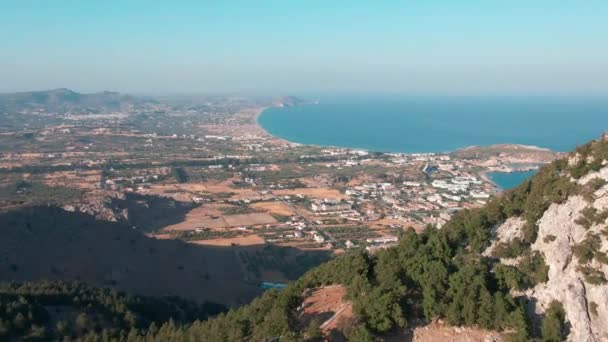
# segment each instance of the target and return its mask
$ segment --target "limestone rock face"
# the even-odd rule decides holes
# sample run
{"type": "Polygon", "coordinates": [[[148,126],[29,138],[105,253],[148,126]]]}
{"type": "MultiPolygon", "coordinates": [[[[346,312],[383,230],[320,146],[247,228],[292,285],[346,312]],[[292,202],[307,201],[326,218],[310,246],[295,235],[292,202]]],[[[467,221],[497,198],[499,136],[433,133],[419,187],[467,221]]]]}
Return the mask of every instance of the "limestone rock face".
{"type": "MultiPolygon", "coordinates": [[[[483,252],[483,255],[488,256],[492,256],[493,251],[499,243],[508,243],[514,239],[523,237],[523,229],[525,222],[522,218],[516,217],[511,217],[503,223],[495,228],[492,233],[493,236],[491,245],[483,252]]],[[[517,265],[520,259],[514,258],[510,259],[504,258],[500,258],[501,263],[508,265],[517,265]]]]}
{"type": "Polygon", "coordinates": [[[497,226],[492,232],[492,244],[488,247],[484,253],[486,255],[490,255],[492,251],[498,243],[507,243],[511,241],[516,238],[522,238],[523,234],[522,229],[525,223],[524,219],[517,217],[509,218],[503,223],[497,226]]]}
{"type": "Polygon", "coordinates": [[[586,175],[579,180],[579,184],[586,184],[591,180],[595,178],[601,178],[608,181],[608,167],[604,167],[598,171],[594,172],[592,172],[586,175]]]}
{"type": "MultiPolygon", "coordinates": [[[[607,227],[606,222],[593,225],[588,229],[576,223],[584,208],[592,206],[599,211],[608,210],[608,186],[605,186],[595,192],[595,199],[592,203],[580,196],[572,196],[564,203],[551,205],[538,222],[539,229],[537,241],[530,248],[542,253],[546,263],[549,267],[549,281],[525,292],[525,295],[537,302],[537,313],[543,313],[553,300],[561,302],[566,312],[566,318],[570,332],[568,336],[568,341],[608,341],[608,284],[590,284],[580,270],[579,265],[588,266],[603,273],[604,277],[608,279],[608,265],[602,264],[595,259],[585,264],[581,263],[573,252],[573,247],[584,241],[588,234],[595,234],[601,238],[600,252],[606,252],[608,248],[608,237],[601,232],[607,227]]],[[[584,184],[593,178],[600,177],[608,180],[608,166],[597,172],[592,173],[580,179],[580,184],[584,184]]]]}

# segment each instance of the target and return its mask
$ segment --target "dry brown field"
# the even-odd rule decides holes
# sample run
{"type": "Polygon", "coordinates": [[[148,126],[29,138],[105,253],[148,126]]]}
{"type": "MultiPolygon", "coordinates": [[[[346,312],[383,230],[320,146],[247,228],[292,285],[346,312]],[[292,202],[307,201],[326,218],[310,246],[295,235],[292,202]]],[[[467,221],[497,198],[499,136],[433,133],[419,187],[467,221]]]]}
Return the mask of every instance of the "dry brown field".
{"type": "Polygon", "coordinates": [[[255,225],[272,224],[277,223],[276,219],[267,213],[251,213],[248,214],[227,215],[223,217],[226,222],[230,227],[243,226],[255,225]]]}
{"type": "Polygon", "coordinates": [[[265,240],[259,236],[254,234],[229,238],[214,239],[202,240],[198,240],[190,241],[190,243],[201,245],[216,246],[232,246],[233,244],[243,246],[261,245],[265,244],[265,240]]]}
{"type": "Polygon", "coordinates": [[[272,192],[276,195],[284,196],[285,195],[294,196],[300,194],[311,198],[324,199],[322,198],[337,199],[348,199],[349,197],[335,189],[321,188],[298,188],[294,189],[287,189],[275,190],[272,192]]]}
{"type": "Polygon", "coordinates": [[[267,213],[256,213],[229,215],[225,215],[218,209],[232,207],[231,205],[225,204],[206,204],[193,209],[186,214],[185,218],[182,222],[168,226],[163,228],[164,231],[186,231],[201,228],[222,229],[243,226],[253,226],[277,223],[276,219],[267,213]]]}
{"type": "Polygon", "coordinates": [[[276,201],[271,202],[259,202],[251,204],[250,207],[255,209],[259,209],[267,212],[273,214],[281,215],[286,216],[290,216],[294,215],[293,211],[290,207],[283,203],[276,201]]]}

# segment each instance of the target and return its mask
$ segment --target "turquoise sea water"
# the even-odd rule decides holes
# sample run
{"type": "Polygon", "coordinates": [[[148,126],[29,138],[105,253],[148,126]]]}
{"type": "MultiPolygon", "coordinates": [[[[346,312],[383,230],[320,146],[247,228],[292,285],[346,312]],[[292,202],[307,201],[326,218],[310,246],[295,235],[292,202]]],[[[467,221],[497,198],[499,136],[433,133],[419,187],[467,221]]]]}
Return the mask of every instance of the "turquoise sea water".
{"type": "Polygon", "coordinates": [[[537,172],[535,169],[530,171],[514,172],[509,173],[503,172],[492,172],[487,174],[492,180],[497,185],[504,190],[508,190],[514,188],[520,184],[525,180],[533,176],[537,172]]]}
{"type": "Polygon", "coordinates": [[[260,125],[273,135],[298,143],[357,148],[387,152],[445,152],[473,145],[487,145],[501,143],[514,143],[540,146],[559,151],[568,151],[598,136],[608,129],[608,99],[596,98],[506,97],[426,97],[366,96],[352,97],[321,98],[321,104],[267,109],[259,118],[260,125]]]}

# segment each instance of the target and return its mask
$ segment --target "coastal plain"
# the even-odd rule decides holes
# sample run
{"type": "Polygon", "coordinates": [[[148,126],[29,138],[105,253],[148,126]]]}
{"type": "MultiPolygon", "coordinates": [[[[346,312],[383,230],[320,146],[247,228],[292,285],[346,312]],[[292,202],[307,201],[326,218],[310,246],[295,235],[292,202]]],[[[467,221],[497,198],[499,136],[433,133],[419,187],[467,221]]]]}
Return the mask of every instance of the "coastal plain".
{"type": "MultiPolygon", "coordinates": [[[[64,209],[66,215],[87,215],[99,222],[111,222],[143,235],[142,245],[151,244],[150,250],[163,250],[173,240],[196,249],[222,248],[233,270],[230,276],[235,285],[213,296],[230,305],[245,302],[260,292],[258,284],[265,282],[290,282],[310,268],[336,255],[359,250],[370,253],[393,246],[404,231],[411,228],[421,232],[428,224],[439,228],[461,209],[481,206],[500,190],[487,175],[491,172],[509,172],[534,169],[557,158],[560,153],[529,146],[515,145],[478,146],[442,153],[401,153],[293,143],[270,135],[258,123],[259,116],[267,108],[297,106],[302,102],[294,98],[248,99],[237,97],[197,98],[177,101],[125,101],[119,105],[90,112],[83,108],[24,103],[5,117],[0,128],[0,205],[4,216],[23,209],[35,221],[36,207],[52,205],[64,209]]],[[[118,263],[101,268],[102,274],[88,274],[80,263],[53,258],[61,241],[48,242],[46,265],[57,278],[82,279],[118,288],[154,294],[173,291],[169,288],[129,281],[131,273],[118,263]]],[[[9,269],[17,269],[11,277],[17,280],[35,280],[37,271],[19,261],[28,259],[16,252],[0,260],[9,269]]],[[[220,276],[221,263],[197,277],[211,283],[220,276]]],[[[178,274],[193,272],[187,262],[180,261],[178,274]]],[[[67,90],[55,90],[48,97],[74,96],[67,90]]],[[[194,292],[183,292],[184,296],[199,300],[206,297],[194,292]]],[[[69,231],[50,236],[57,239],[69,239],[69,231]]]]}

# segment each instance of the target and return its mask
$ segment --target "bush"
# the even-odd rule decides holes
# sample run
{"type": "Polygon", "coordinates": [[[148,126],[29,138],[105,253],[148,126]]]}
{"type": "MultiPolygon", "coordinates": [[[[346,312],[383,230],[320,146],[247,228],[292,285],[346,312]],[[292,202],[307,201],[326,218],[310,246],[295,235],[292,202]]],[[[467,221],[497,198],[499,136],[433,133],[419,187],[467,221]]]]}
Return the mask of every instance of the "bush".
{"type": "Polygon", "coordinates": [[[557,237],[554,235],[549,234],[548,236],[547,234],[543,240],[545,243],[549,243],[555,241],[557,237]]]}
{"type": "Polygon", "coordinates": [[[500,286],[507,289],[520,290],[530,287],[532,281],[531,281],[527,275],[514,266],[510,266],[502,264],[497,264],[494,269],[494,272],[500,286]]]}
{"type": "Polygon", "coordinates": [[[522,255],[529,247],[529,245],[524,243],[519,238],[515,238],[508,243],[500,242],[498,243],[492,252],[492,256],[499,258],[516,258],[522,255]]]}
{"type": "Polygon", "coordinates": [[[608,219],[608,210],[603,210],[605,211],[599,212],[595,207],[589,206],[580,211],[581,216],[575,220],[575,224],[576,223],[582,226],[586,229],[590,229],[592,225],[597,224],[601,224],[608,219]]]}
{"type": "Polygon", "coordinates": [[[579,265],[576,270],[582,273],[584,277],[586,282],[593,285],[602,285],[607,283],[607,281],[604,275],[601,271],[595,269],[589,266],[583,266],[579,265]]]}
{"type": "Polygon", "coordinates": [[[605,179],[598,177],[596,177],[592,179],[587,183],[587,186],[591,188],[592,190],[596,191],[598,190],[608,183],[605,179]]]}
{"type": "Polygon", "coordinates": [[[594,302],[590,302],[590,306],[589,304],[591,314],[596,317],[598,317],[599,313],[598,312],[598,304],[594,302]]]}
{"type": "Polygon", "coordinates": [[[588,234],[584,241],[579,244],[573,246],[572,249],[574,254],[578,259],[580,264],[584,264],[590,262],[595,256],[601,246],[601,239],[595,234],[588,234]]]}
{"type": "Polygon", "coordinates": [[[548,274],[549,266],[547,266],[541,253],[537,251],[532,252],[528,251],[522,258],[519,264],[519,268],[523,273],[527,275],[530,284],[533,285],[544,282],[548,281],[548,274]]]}

